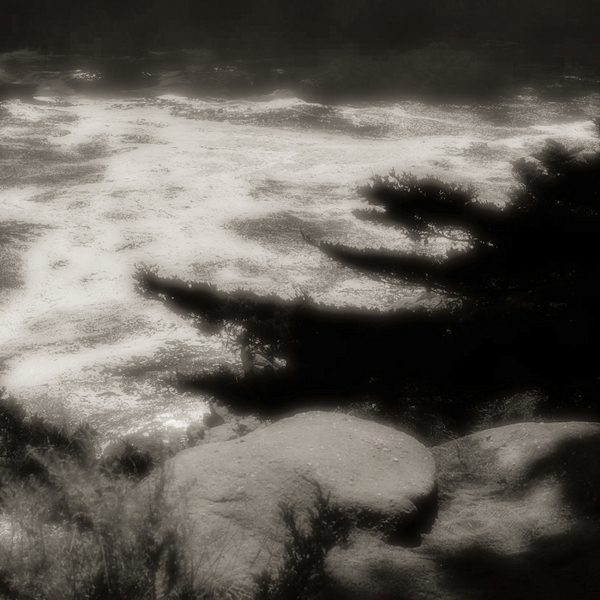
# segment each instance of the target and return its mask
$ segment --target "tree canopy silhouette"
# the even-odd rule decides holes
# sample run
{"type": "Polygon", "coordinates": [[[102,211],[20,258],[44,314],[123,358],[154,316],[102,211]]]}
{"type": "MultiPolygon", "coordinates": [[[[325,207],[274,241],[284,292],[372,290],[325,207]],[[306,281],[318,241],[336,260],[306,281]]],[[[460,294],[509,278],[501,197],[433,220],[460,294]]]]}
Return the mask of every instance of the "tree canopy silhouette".
{"type": "Polygon", "coordinates": [[[597,416],[600,369],[595,358],[600,318],[599,262],[600,206],[600,152],[585,153],[550,140],[533,158],[517,160],[513,165],[517,186],[505,208],[480,204],[474,187],[448,184],[431,177],[420,179],[408,173],[373,177],[368,185],[358,189],[370,206],[354,215],[403,230],[415,239],[442,235],[461,244],[440,258],[394,253],[386,249],[360,249],[304,237],[331,258],[358,269],[389,274],[434,291],[440,297],[439,307],[388,311],[326,307],[305,297],[290,301],[243,292],[224,293],[209,285],[163,279],[150,272],[138,272],[139,287],[147,293],[163,295],[181,309],[199,316],[202,326],[221,327],[234,323],[238,328],[237,340],[246,356],[262,356],[268,368],[249,370],[242,376],[223,373],[199,379],[196,384],[254,409],[289,410],[300,398],[361,395],[392,405],[434,407],[454,431],[465,430],[484,400],[524,389],[536,389],[545,396],[544,415],[597,416]]]}

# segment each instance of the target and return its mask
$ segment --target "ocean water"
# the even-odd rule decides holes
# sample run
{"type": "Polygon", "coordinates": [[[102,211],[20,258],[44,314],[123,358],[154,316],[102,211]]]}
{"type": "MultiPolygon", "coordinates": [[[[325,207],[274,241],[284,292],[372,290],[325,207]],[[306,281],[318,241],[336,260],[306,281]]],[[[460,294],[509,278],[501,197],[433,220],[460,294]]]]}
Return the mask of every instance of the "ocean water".
{"type": "Polygon", "coordinates": [[[593,118],[598,116],[599,94],[589,93],[554,100],[525,87],[495,101],[435,103],[422,100],[321,103],[304,101],[286,87],[267,93],[247,92],[236,99],[189,92],[189,74],[166,71],[150,83],[139,80],[133,92],[125,82],[107,91],[94,87],[95,71],[37,68],[4,74],[4,79],[38,86],[32,99],[7,98],[0,102],[0,307],[0,384],[34,411],[56,419],[90,422],[105,440],[138,430],[182,432],[206,410],[207,397],[177,390],[175,374],[212,370],[222,365],[241,370],[240,354],[225,336],[201,334],[187,316],[176,313],[159,301],[144,298],[135,291],[133,275],[138,265],[154,265],[161,275],[213,283],[226,290],[245,289],[290,298],[303,292],[328,304],[370,306],[391,309],[424,300],[423,291],[395,281],[354,271],[333,262],[303,240],[302,233],[357,246],[443,254],[448,242],[434,239],[426,248],[399,232],[353,218],[352,211],[364,204],[356,189],[372,176],[396,169],[476,186],[481,201],[504,205],[513,186],[510,162],[536,151],[548,137],[591,150],[598,143],[593,118]]]}

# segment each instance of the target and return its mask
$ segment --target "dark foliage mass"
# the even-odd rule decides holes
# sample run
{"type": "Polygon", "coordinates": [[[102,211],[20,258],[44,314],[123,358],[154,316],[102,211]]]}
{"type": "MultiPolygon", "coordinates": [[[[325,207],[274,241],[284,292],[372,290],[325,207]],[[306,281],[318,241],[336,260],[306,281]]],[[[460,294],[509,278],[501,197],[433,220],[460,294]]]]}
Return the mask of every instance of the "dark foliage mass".
{"type": "Polygon", "coordinates": [[[306,524],[302,524],[295,508],[288,504],[280,504],[280,516],[288,534],[288,539],[284,545],[283,562],[279,571],[274,575],[267,571],[257,578],[258,589],[254,600],[294,600],[298,598],[308,598],[321,597],[327,587],[327,577],[325,567],[325,560],[328,553],[334,546],[347,544],[352,524],[349,518],[336,506],[331,503],[329,495],[325,496],[318,482],[313,482],[315,486],[315,500],[314,507],[308,510],[306,524]]]}
{"type": "MultiPolygon", "coordinates": [[[[29,415],[16,400],[3,392],[0,396],[0,478],[0,509],[5,529],[0,544],[0,597],[18,600],[82,599],[93,600],[144,600],[148,599],[199,600],[231,598],[234,591],[220,582],[213,571],[215,557],[197,553],[192,544],[193,528],[189,523],[183,491],[174,489],[165,470],[141,480],[154,464],[148,455],[126,441],[124,451],[108,462],[96,459],[92,448],[93,432],[85,426],[72,430],[29,415]]],[[[242,596],[259,600],[287,600],[316,597],[326,586],[325,558],[332,547],[347,543],[352,524],[351,519],[325,495],[317,482],[313,482],[315,490],[314,503],[301,514],[292,504],[280,504],[280,514],[287,536],[279,569],[275,572],[265,571],[256,580],[254,589],[242,596]]]]}
{"type": "Polygon", "coordinates": [[[16,400],[0,390],[0,509],[5,529],[0,542],[0,597],[18,600],[48,600],[52,598],[102,600],[165,598],[183,600],[225,597],[213,591],[209,565],[196,565],[189,544],[189,532],[186,520],[178,507],[164,470],[140,482],[154,464],[145,453],[126,443],[124,452],[108,462],[99,460],[95,454],[93,430],[85,425],[74,429],[54,424],[36,416],[31,416],[16,400]]]}
{"type": "Polygon", "coordinates": [[[51,452],[55,455],[71,459],[83,464],[87,463],[93,455],[93,432],[88,426],[83,426],[71,432],[64,427],[51,423],[38,415],[29,416],[20,404],[8,396],[4,390],[0,389],[0,471],[2,479],[25,478],[32,475],[46,480],[48,476],[47,466],[43,458],[44,453],[51,452]]]}
{"type": "MultiPolygon", "coordinates": [[[[376,310],[352,309],[339,309],[320,305],[308,299],[289,301],[273,298],[261,298],[251,293],[224,294],[207,285],[188,285],[181,281],[161,279],[149,273],[140,273],[141,285],[149,292],[160,293],[174,305],[200,315],[202,323],[211,327],[233,322],[244,329],[238,340],[242,349],[249,348],[274,362],[278,359],[285,361],[285,368],[256,373],[251,370],[241,377],[226,373],[203,376],[194,382],[198,387],[218,393],[243,408],[268,412],[286,412],[293,406],[310,404],[310,398],[317,398],[320,403],[323,396],[342,396],[373,393],[388,394],[400,393],[405,382],[402,373],[410,373],[411,381],[420,382],[430,390],[436,387],[422,355],[418,355],[419,348],[430,346],[428,354],[439,362],[448,351],[450,339],[445,335],[446,319],[452,319],[451,310],[437,313],[424,309],[400,313],[387,313],[376,310]],[[426,332],[421,325],[425,320],[429,326],[426,332]]],[[[454,364],[456,379],[461,378],[463,385],[472,386],[467,368],[460,370],[457,359],[445,369],[446,376],[454,364]]],[[[463,356],[465,367],[469,357],[463,356]]]]}
{"type": "Polygon", "coordinates": [[[123,449],[119,454],[104,461],[104,466],[112,472],[132,478],[142,478],[148,475],[156,465],[156,461],[149,451],[141,449],[125,439],[123,449]]]}
{"type": "MultiPolygon", "coordinates": [[[[456,235],[455,227],[468,234],[469,250],[450,250],[445,260],[416,256],[402,256],[375,249],[360,250],[335,244],[313,242],[331,257],[362,269],[386,272],[426,286],[461,300],[457,324],[447,318],[447,333],[463,339],[456,349],[467,346],[473,368],[472,381],[495,387],[507,385],[538,385],[557,402],[560,395],[566,403],[580,401],[586,394],[585,408],[592,409],[592,390],[597,386],[598,370],[594,363],[594,341],[597,337],[600,289],[598,285],[599,250],[595,240],[600,230],[600,152],[586,154],[550,140],[531,160],[521,159],[513,164],[518,185],[507,208],[501,210],[476,204],[473,191],[430,179],[419,180],[407,174],[373,178],[371,184],[360,190],[369,203],[384,207],[380,219],[405,226],[411,235],[456,235]]],[[[430,363],[432,374],[440,372],[439,363],[430,363]]],[[[446,379],[455,388],[456,377],[446,379]]]]}
{"type": "MultiPolygon", "coordinates": [[[[384,218],[379,221],[410,226],[414,231],[415,235],[434,232],[436,226],[451,225],[476,225],[478,221],[494,215],[475,201],[477,195],[474,187],[447,183],[435,178],[420,179],[408,173],[398,174],[393,170],[386,176],[373,176],[370,185],[359,188],[359,193],[367,198],[369,203],[384,208],[384,218]]],[[[363,215],[368,218],[374,216],[374,211],[364,211],[363,215]]]]}
{"type": "MultiPolygon", "coordinates": [[[[582,156],[558,143],[550,141],[535,157],[538,163],[522,159],[513,164],[515,175],[520,184],[509,206],[503,210],[477,203],[474,189],[450,185],[432,178],[419,179],[409,174],[373,177],[371,184],[359,190],[369,203],[383,207],[385,211],[375,213],[377,221],[407,228],[411,236],[444,235],[452,237],[451,228],[460,228],[453,235],[468,239],[471,246],[468,251],[451,250],[445,259],[400,255],[373,249],[361,249],[310,240],[327,254],[345,263],[370,270],[386,272],[459,296],[469,295],[490,300],[514,291],[542,293],[547,299],[592,293],[591,289],[584,292],[576,287],[592,285],[598,258],[594,234],[600,227],[599,197],[600,183],[600,154],[582,156]]],[[[374,211],[362,211],[370,215],[374,211]]]]}
{"type": "Polygon", "coordinates": [[[150,272],[138,272],[139,287],[152,295],[161,294],[175,307],[198,316],[200,325],[212,328],[235,324],[241,331],[236,339],[244,353],[262,356],[271,368],[247,370],[243,376],[223,371],[189,381],[251,411],[282,412],[309,406],[312,399],[349,397],[375,398],[385,406],[441,415],[445,425],[455,432],[467,431],[484,399],[500,398],[516,391],[535,390],[547,399],[540,409],[545,416],[596,417],[599,372],[593,348],[598,337],[600,307],[598,235],[600,231],[600,152],[586,154],[551,140],[536,156],[513,163],[517,186],[506,209],[478,204],[474,188],[448,184],[432,178],[418,179],[409,174],[377,176],[359,191],[376,210],[377,219],[419,237],[444,236],[461,241],[461,247],[440,258],[396,254],[384,249],[358,249],[305,238],[334,259],[362,270],[383,272],[438,292],[440,301],[438,309],[420,308],[389,312],[321,306],[307,298],[286,301],[245,292],[224,293],[211,286],[163,279],[150,272]],[[275,368],[278,359],[286,368],[275,368]]]}
{"type": "Polygon", "coordinates": [[[0,388],[0,487],[16,481],[34,481],[51,487],[55,482],[51,472],[54,465],[65,461],[83,469],[100,468],[105,476],[124,476],[135,479],[140,479],[148,475],[155,467],[159,466],[158,461],[147,452],[124,439],[123,450],[108,458],[96,456],[96,432],[87,424],[72,428],[64,424],[56,424],[36,414],[30,415],[20,402],[0,388]]]}

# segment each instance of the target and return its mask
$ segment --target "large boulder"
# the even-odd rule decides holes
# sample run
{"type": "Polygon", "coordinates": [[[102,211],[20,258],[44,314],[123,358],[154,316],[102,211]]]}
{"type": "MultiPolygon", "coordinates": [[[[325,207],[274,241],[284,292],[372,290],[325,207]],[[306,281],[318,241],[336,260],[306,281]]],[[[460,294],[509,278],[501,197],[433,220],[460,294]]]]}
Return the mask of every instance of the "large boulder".
{"type": "Polygon", "coordinates": [[[600,424],[571,422],[567,423],[525,423],[490,429],[432,448],[437,465],[440,498],[439,517],[420,547],[415,549],[394,547],[366,533],[347,548],[336,548],[328,554],[327,565],[330,582],[329,597],[360,600],[409,599],[510,599],[545,600],[575,597],[579,600],[600,598],[600,488],[600,424]]]}
{"type": "Polygon", "coordinates": [[[320,490],[357,530],[370,531],[379,538],[395,543],[416,544],[421,532],[430,526],[435,517],[437,498],[434,461],[429,451],[413,438],[392,428],[343,414],[315,411],[287,418],[235,440],[205,444],[182,452],[167,463],[174,489],[186,489],[186,509],[193,536],[193,556],[203,557],[202,564],[210,566],[211,577],[225,587],[253,588],[253,576],[259,575],[266,569],[275,572],[281,563],[287,532],[281,520],[281,503],[293,507],[300,520],[314,507],[316,490],[320,490]]]}

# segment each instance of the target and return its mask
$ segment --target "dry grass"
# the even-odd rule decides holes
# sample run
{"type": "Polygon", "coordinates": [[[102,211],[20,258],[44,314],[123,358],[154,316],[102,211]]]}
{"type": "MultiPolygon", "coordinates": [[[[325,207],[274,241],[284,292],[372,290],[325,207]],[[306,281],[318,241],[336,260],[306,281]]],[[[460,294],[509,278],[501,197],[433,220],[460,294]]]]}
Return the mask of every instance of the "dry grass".
{"type": "MultiPolygon", "coordinates": [[[[224,597],[210,568],[210,561],[194,556],[190,539],[192,529],[185,515],[185,490],[173,490],[167,472],[163,469],[140,481],[144,464],[133,462],[128,469],[116,469],[96,459],[92,433],[84,426],[73,432],[28,415],[15,401],[3,393],[0,403],[0,598],[36,600],[180,600],[216,599],[224,597]]],[[[138,457],[130,452],[124,460],[138,457]]]]}

